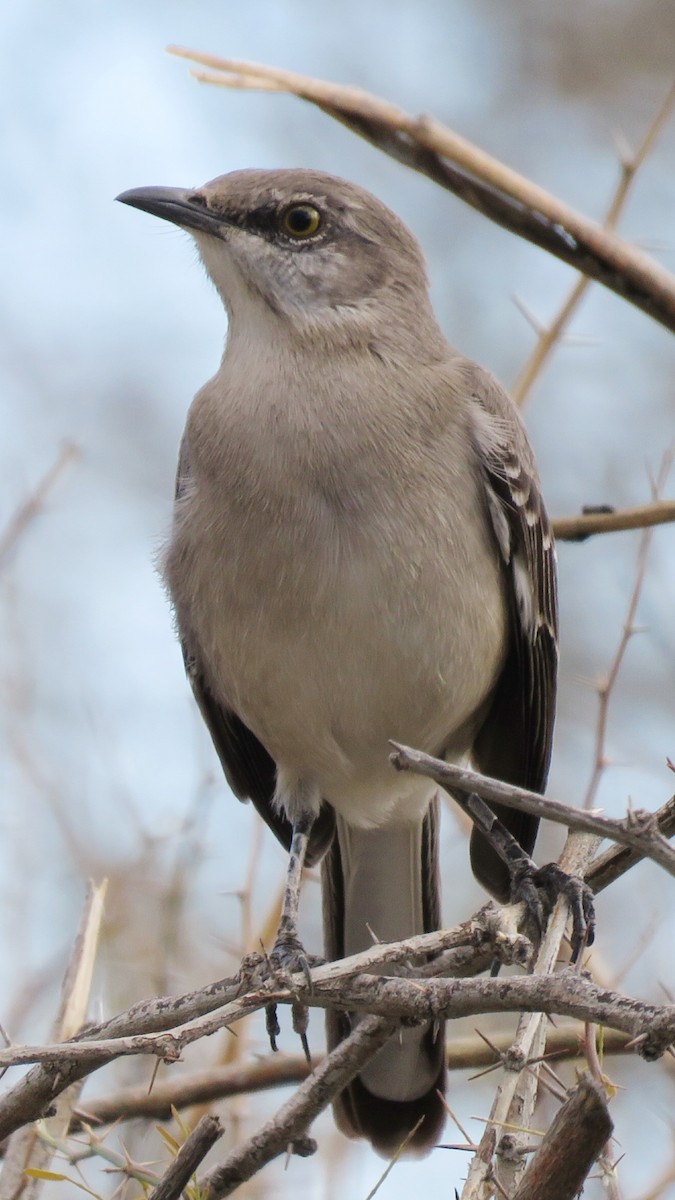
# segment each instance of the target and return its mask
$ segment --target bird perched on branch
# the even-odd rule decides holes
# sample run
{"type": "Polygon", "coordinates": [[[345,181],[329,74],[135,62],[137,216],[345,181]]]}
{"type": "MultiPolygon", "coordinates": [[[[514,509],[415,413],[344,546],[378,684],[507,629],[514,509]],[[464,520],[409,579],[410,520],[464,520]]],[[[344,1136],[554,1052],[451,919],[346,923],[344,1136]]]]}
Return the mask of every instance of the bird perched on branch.
{"type": "MultiPolygon", "coordinates": [[[[557,660],[555,555],[531,449],[515,406],[490,374],[448,346],[432,311],[421,249],[407,227],[377,199],[349,182],[310,170],[248,171],[228,174],[194,190],[148,187],[125,192],[118,199],[189,230],[228,313],[228,335],[221,366],[192,403],[180,454],[173,530],[162,566],[177,617],[190,682],[232,789],[240,799],[250,799],[291,855],[275,961],[303,962],[296,922],[301,865],[322,859],[325,952],[331,959],[358,952],[377,939],[390,942],[439,928],[440,916],[435,788],[427,778],[394,772],[389,760],[391,738],[458,763],[469,757],[486,774],[541,792],[546,784],[553,727],[557,660]]],[[[431,1025],[405,1029],[385,1045],[336,1103],[337,1122],[347,1134],[366,1136],[379,1151],[390,1154],[423,1116],[409,1149],[422,1153],[436,1141],[443,1121],[444,1042],[441,1030],[431,1025]]],[[[481,832],[473,832],[471,850],[474,874],[496,896],[506,900],[511,885],[507,868],[481,832]]],[[[535,843],[537,820],[511,809],[498,814],[528,854],[535,843]]],[[[328,1045],[336,1044],[351,1028],[348,1014],[329,1014],[328,1045]]]]}

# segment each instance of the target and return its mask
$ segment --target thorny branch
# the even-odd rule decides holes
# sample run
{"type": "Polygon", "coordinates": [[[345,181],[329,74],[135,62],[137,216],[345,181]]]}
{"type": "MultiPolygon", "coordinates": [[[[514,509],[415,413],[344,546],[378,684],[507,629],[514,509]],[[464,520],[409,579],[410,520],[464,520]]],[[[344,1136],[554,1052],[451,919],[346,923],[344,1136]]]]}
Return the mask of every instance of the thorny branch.
{"type": "MultiPolygon", "coordinates": [[[[282,1053],[228,1066],[217,1066],[155,1082],[150,1092],[146,1085],[127,1087],[82,1103],[75,1112],[74,1127],[80,1118],[90,1123],[107,1124],[123,1119],[140,1118],[169,1119],[173,1107],[178,1110],[227,1098],[302,1082],[320,1061],[318,1057],[308,1064],[304,1055],[291,1055],[282,1053]]],[[[465,1072],[494,1065],[499,1055],[507,1052],[513,1041],[512,1033],[492,1032],[489,1043],[479,1036],[453,1037],[448,1046],[448,1070],[465,1072]]],[[[569,1024],[548,1030],[546,1051],[559,1062],[585,1057],[586,1049],[583,1027],[577,1024],[569,1024]]],[[[604,1056],[632,1053],[627,1034],[605,1028],[603,1039],[604,1056]]]]}
{"type": "MultiPolygon", "coordinates": [[[[606,748],[610,703],[628,645],[635,633],[635,619],[647,569],[647,564],[652,542],[653,530],[647,527],[642,533],[638,550],[636,574],[620,638],[606,677],[598,686],[598,714],[595,731],[594,762],[590,780],[583,803],[584,809],[591,809],[607,764],[606,748]]],[[[664,455],[657,478],[653,486],[653,500],[657,501],[670,471],[674,452],[671,450],[664,455]]]]}
{"type": "MultiPolygon", "coordinates": [[[[573,286],[554,319],[545,328],[533,321],[538,336],[536,345],[511,389],[511,393],[516,404],[522,406],[555,346],[561,339],[591,282],[589,275],[581,274],[573,286]]],[[[675,86],[673,84],[655,115],[640,145],[634,153],[624,151],[621,156],[621,171],[618,183],[604,222],[604,229],[615,230],[617,223],[637,174],[654,145],[657,138],[671,114],[675,103],[675,86]]]]}
{"type": "Polygon", "coordinates": [[[637,810],[630,812],[625,819],[617,820],[567,806],[555,800],[477,773],[393,742],[396,751],[392,756],[393,763],[399,770],[411,770],[431,778],[448,790],[457,789],[465,793],[475,793],[488,802],[495,802],[600,838],[607,838],[633,849],[662,866],[668,873],[675,876],[675,850],[661,834],[655,814],[637,810]]]}
{"type": "MultiPolygon", "coordinates": [[[[247,963],[240,975],[214,983],[203,989],[181,996],[159,998],[141,1002],[127,1012],[94,1027],[67,1044],[48,1047],[13,1047],[0,1053],[1,1062],[41,1062],[0,1100],[0,1138],[39,1116],[67,1086],[122,1054],[149,1053],[174,1061],[188,1043],[202,1037],[263,1006],[273,997],[283,1002],[290,994],[273,990],[273,982],[258,982],[247,963]]],[[[518,908],[497,909],[490,904],[469,921],[454,929],[418,937],[393,945],[377,945],[357,956],[317,968],[313,973],[314,993],[307,997],[307,1003],[370,1008],[375,995],[373,990],[388,982],[366,974],[383,963],[410,962],[438,954],[440,958],[417,971],[420,979],[434,970],[466,976],[485,969],[496,955],[508,953],[518,958],[523,940],[514,933],[518,908]],[[354,976],[367,977],[366,992],[350,989],[349,982],[354,976]]],[[[634,845],[602,855],[599,881],[617,877],[642,857],[641,847],[634,845]]],[[[488,1007],[480,1011],[510,1010],[508,1001],[494,988],[498,981],[484,981],[488,986],[488,1007]]],[[[675,827],[675,801],[671,801],[657,816],[666,834],[675,827]]],[[[583,1010],[582,1019],[604,1022],[617,1030],[626,1026],[612,1022],[607,1012],[583,1010]]],[[[379,996],[388,1015],[393,1015],[391,991],[379,996]]],[[[411,994],[399,995],[397,1012],[405,1011],[411,994]]],[[[515,1002],[517,1007],[528,1008],[522,995],[515,1002]]],[[[457,993],[447,1001],[456,1007],[457,993]]]]}
{"type": "Polygon", "coordinates": [[[160,1182],[150,1195],[148,1200],[179,1200],[194,1173],[215,1143],[222,1137],[224,1130],[217,1116],[205,1114],[180,1148],[160,1182]]]}
{"type": "MultiPolygon", "coordinates": [[[[43,1088],[32,1088],[30,1111],[20,1104],[26,1079],[4,1098],[0,1110],[0,1138],[18,1124],[36,1117],[47,1102],[72,1081],[121,1055],[141,1053],[174,1061],[188,1044],[233,1023],[247,1013],[263,1009],[268,1002],[291,1003],[297,998],[310,1007],[337,1007],[379,1014],[388,1019],[428,1020],[443,1017],[451,1019],[481,1012],[529,1011],[550,1012],[607,1025],[637,1038],[642,1054],[653,1058],[675,1039],[675,1005],[653,1006],[600,988],[571,970],[549,979],[528,976],[505,979],[476,979],[392,978],[353,973],[357,956],[350,960],[313,969],[311,991],[301,974],[292,977],[290,989],[269,979],[205,1018],[198,1018],[161,1032],[126,1036],[120,1030],[117,1037],[92,1041],[82,1038],[65,1044],[3,1051],[3,1062],[43,1061],[43,1088]]],[[[429,935],[407,942],[407,957],[419,950],[437,935],[429,935]]],[[[489,906],[483,910],[486,934],[494,910],[489,906]]],[[[500,952],[497,938],[491,953],[500,952]]],[[[474,918],[476,931],[482,921],[474,918]]]]}
{"type": "Polygon", "coordinates": [[[434,180],[493,221],[542,248],[618,294],[668,328],[675,331],[675,279],[665,268],[613,233],[580,214],[537,185],[495,159],[430,116],[412,116],[396,106],[358,88],[330,83],[278,68],[234,60],[173,46],[168,51],[208,69],[192,72],[200,82],[231,88],[290,93],[310,102],[400,162],[434,180]]]}

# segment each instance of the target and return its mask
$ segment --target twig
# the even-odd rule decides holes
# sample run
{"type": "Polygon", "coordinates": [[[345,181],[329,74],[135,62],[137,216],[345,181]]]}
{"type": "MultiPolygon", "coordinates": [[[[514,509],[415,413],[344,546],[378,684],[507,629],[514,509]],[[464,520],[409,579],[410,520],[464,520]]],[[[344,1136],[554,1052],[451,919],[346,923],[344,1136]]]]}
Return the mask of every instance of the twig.
{"type": "MultiPolygon", "coordinates": [[[[310,1068],[303,1055],[289,1055],[277,1054],[253,1061],[191,1073],[157,1083],[149,1094],[145,1086],[120,1089],[104,1097],[95,1097],[75,1111],[73,1125],[79,1118],[89,1123],[108,1124],[116,1121],[140,1118],[169,1119],[172,1109],[178,1110],[235,1096],[302,1082],[321,1059],[314,1059],[310,1068]]],[[[479,1036],[453,1037],[448,1046],[447,1066],[450,1071],[465,1071],[494,1065],[499,1054],[508,1051],[513,1041],[512,1034],[493,1032],[489,1044],[479,1036]]],[[[561,1062],[584,1057],[585,1050],[583,1025],[569,1024],[550,1030],[547,1039],[547,1053],[561,1062]]],[[[628,1035],[606,1028],[603,1037],[604,1056],[632,1053],[627,1049],[628,1035]]]]}
{"type": "Polygon", "coordinates": [[[347,1085],[394,1032],[395,1023],[375,1017],[366,1017],[349,1036],[336,1047],[269,1122],[264,1125],[255,1135],[229,1155],[224,1162],[200,1180],[199,1185],[205,1200],[217,1200],[230,1195],[241,1184],[274,1158],[291,1148],[304,1156],[314,1151],[315,1145],[305,1137],[306,1131],[313,1120],[347,1085]]]}
{"type": "MultiPolygon", "coordinates": [[[[52,1028],[52,1038],[59,1041],[73,1037],[85,1021],[103,912],[103,904],[107,885],[106,881],[98,887],[90,883],[80,923],[62,985],[60,1006],[52,1028]]],[[[12,1200],[20,1196],[22,1200],[32,1200],[41,1185],[38,1176],[27,1182],[24,1172],[28,1168],[38,1171],[48,1169],[54,1153],[53,1143],[66,1136],[72,1115],[72,1108],[79,1095],[79,1088],[73,1080],[70,1087],[61,1089],[55,1108],[44,1124],[47,1137],[41,1139],[34,1128],[17,1129],[9,1141],[0,1175],[0,1194],[3,1200],[12,1200]]]]}
{"type": "Polygon", "coordinates": [[[49,493],[66,468],[79,455],[79,449],[73,442],[66,442],[62,447],[55,461],[32,492],[15,511],[0,537],[0,571],[5,567],[25,531],[41,512],[49,493]]]}
{"type": "MultiPolygon", "coordinates": [[[[514,401],[521,407],[553,350],[562,337],[573,315],[590,284],[590,277],[582,274],[576,281],[555,317],[545,328],[540,328],[537,342],[511,390],[514,401]]],[[[621,174],[603,225],[605,229],[611,230],[615,228],[635,178],[669,117],[675,103],[675,84],[670,89],[656,113],[638,149],[630,156],[623,155],[621,159],[621,174]]]]}
{"type": "MultiPolygon", "coordinates": [[[[586,874],[586,881],[596,894],[614,882],[644,858],[643,854],[626,846],[614,846],[596,856],[586,874]]],[[[654,814],[659,830],[664,837],[671,838],[675,832],[675,795],[654,814]]]]}
{"type": "Polygon", "coordinates": [[[527,1012],[557,1013],[583,1021],[595,1021],[645,1040],[648,1056],[655,1057],[657,1045],[662,1053],[675,1037],[675,1004],[652,1005],[597,986],[571,969],[549,979],[539,976],[528,977],[439,979],[435,978],[369,975],[365,974],[340,978],[322,966],[311,971],[311,987],[302,972],[292,976],[287,986],[271,985],[243,996],[238,1005],[228,1005],[213,1016],[164,1033],[89,1043],[71,1043],[16,1049],[19,1062],[29,1058],[58,1062],[64,1074],[70,1057],[87,1065],[89,1071],[119,1055],[137,1054],[162,1055],[167,1046],[188,1045],[241,1018],[241,1012],[259,1011],[271,1001],[290,1005],[297,1001],[314,1008],[340,1008],[373,1013],[396,1020],[403,1019],[424,1022],[437,1019],[452,1019],[482,1013],[522,1011],[527,1012]]]}
{"type": "Polygon", "coordinates": [[[664,500],[623,510],[604,512],[587,512],[571,517],[555,519],[552,523],[555,537],[559,541],[581,541],[595,534],[646,528],[675,521],[675,500],[664,500]]]}
{"type": "MultiPolygon", "coordinates": [[[[598,686],[598,714],[595,733],[593,769],[583,803],[585,810],[592,807],[607,765],[606,747],[610,701],[628,645],[635,632],[635,617],[644,582],[649,554],[653,537],[653,529],[645,528],[641,536],[637,558],[636,574],[620,638],[606,677],[598,686]]],[[[664,455],[653,489],[653,501],[658,500],[660,491],[664,485],[671,467],[675,451],[671,450],[664,455]]]]}
{"type": "MultiPolygon", "coordinates": [[[[273,1054],[261,1059],[221,1066],[164,1080],[156,1084],[149,1093],[146,1086],[123,1088],[103,1098],[94,1098],[80,1106],[74,1117],[98,1124],[108,1124],[120,1119],[134,1119],[140,1117],[168,1119],[172,1111],[231,1097],[301,1083],[321,1059],[313,1059],[310,1067],[304,1055],[273,1054]]],[[[624,1040],[624,1035],[616,1035],[624,1040]]]]}
{"type": "Polygon", "coordinates": [[[511,1200],[540,1200],[545,1196],[547,1200],[574,1200],[578,1195],[594,1162],[612,1132],[613,1126],[602,1089],[587,1075],[581,1081],[558,1112],[531,1161],[511,1200]]]}
{"type": "Polygon", "coordinates": [[[620,843],[655,861],[670,874],[675,876],[675,850],[659,832],[655,814],[637,810],[630,812],[624,820],[613,819],[570,807],[552,799],[448,763],[392,741],[395,751],[390,759],[399,770],[410,770],[433,779],[447,790],[457,789],[466,793],[475,793],[485,800],[495,802],[568,827],[620,843]]]}
{"type": "MultiPolygon", "coordinates": [[[[0,1099],[0,1140],[39,1116],[66,1087],[118,1056],[119,1038],[171,1030],[232,1003],[245,989],[244,978],[253,985],[254,975],[246,968],[244,974],[218,981],[191,993],[142,1001],[105,1022],[92,1027],[68,1045],[75,1054],[59,1054],[63,1047],[54,1047],[55,1056],[38,1047],[36,1056],[22,1054],[21,1048],[13,1048],[16,1062],[36,1061],[40,1063],[0,1099]],[[107,1040],[109,1046],[99,1047],[102,1040],[107,1040]]],[[[444,975],[452,974],[448,956],[457,955],[456,974],[463,976],[486,969],[495,954],[495,917],[490,906],[457,928],[409,939],[395,945],[379,944],[358,955],[320,968],[328,976],[335,978],[391,963],[440,954],[444,975]]],[[[251,1007],[242,1005],[229,1010],[241,1016],[250,1013],[251,1007]]],[[[158,1044],[153,1052],[162,1052],[158,1044]]]]}
{"type": "Polygon", "coordinates": [[[436,181],[495,222],[544,249],[598,281],[670,329],[675,331],[675,278],[660,265],[610,231],[604,229],[430,117],[413,117],[394,105],[360,89],[338,85],[272,67],[228,59],[172,46],[169,51],[209,69],[192,72],[200,82],[231,88],[290,93],[310,102],[391,156],[436,181]]]}
{"type": "Polygon", "coordinates": [[[224,1131],[218,1116],[205,1114],[200,1119],[192,1132],[180,1148],[168,1169],[157,1186],[150,1195],[149,1200],[178,1200],[201,1162],[215,1143],[223,1135],[224,1131]]]}
{"type": "MultiPolygon", "coordinates": [[[[108,1169],[121,1174],[127,1179],[132,1179],[150,1186],[156,1185],[159,1181],[159,1175],[149,1170],[146,1165],[135,1163],[127,1153],[117,1151],[107,1146],[102,1138],[98,1137],[88,1125],[83,1126],[83,1136],[66,1138],[51,1136],[44,1120],[36,1122],[37,1135],[42,1142],[49,1146],[54,1154],[79,1169],[79,1165],[86,1160],[97,1158],[108,1164],[108,1169]]],[[[24,1200],[26,1192],[21,1192],[21,1200],[24,1200]]]]}
{"type": "MultiPolygon", "coordinates": [[[[497,1141],[499,1131],[505,1128],[526,1130],[530,1126],[536,1100],[539,1068],[545,1048],[547,1028],[542,1009],[530,1010],[523,1005],[514,1043],[509,1054],[509,1069],[505,1072],[492,1105],[489,1121],[470,1166],[461,1200],[479,1200],[484,1194],[484,1181],[491,1176],[497,1179],[493,1158],[501,1149],[504,1140],[497,1141]]],[[[561,898],[555,906],[540,946],[529,984],[550,990],[559,987],[561,975],[553,976],[568,919],[567,904],[561,898]]],[[[597,839],[573,830],[568,836],[559,864],[568,874],[582,875],[597,846],[597,839]]],[[[523,1148],[523,1135],[512,1134],[509,1139],[517,1152],[500,1156],[500,1180],[508,1195],[513,1190],[524,1167],[523,1148]]]]}

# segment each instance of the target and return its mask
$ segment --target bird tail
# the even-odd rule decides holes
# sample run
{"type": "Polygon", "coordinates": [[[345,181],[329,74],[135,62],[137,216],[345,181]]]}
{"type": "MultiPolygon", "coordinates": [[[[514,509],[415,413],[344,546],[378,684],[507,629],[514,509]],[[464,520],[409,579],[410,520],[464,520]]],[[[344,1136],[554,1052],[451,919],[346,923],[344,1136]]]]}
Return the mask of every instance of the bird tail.
{"type": "MultiPolygon", "coordinates": [[[[348,826],[338,817],[336,835],[322,865],[324,940],[326,955],[331,961],[366,949],[373,945],[373,935],[381,942],[395,941],[440,928],[440,896],[437,843],[438,805],[433,800],[422,824],[384,829],[363,830],[348,826]]],[[[349,1137],[366,1137],[378,1152],[391,1157],[421,1118],[422,1124],[406,1147],[406,1153],[423,1154],[437,1142],[446,1113],[438,1092],[443,1093],[445,1077],[444,1029],[437,1022],[398,1031],[338,1098],[334,1106],[336,1124],[349,1137]]],[[[327,1042],[330,1051],[351,1031],[353,1018],[347,1013],[327,1011],[327,1042]]],[[[395,968],[387,964],[380,973],[395,974],[395,968]]]]}

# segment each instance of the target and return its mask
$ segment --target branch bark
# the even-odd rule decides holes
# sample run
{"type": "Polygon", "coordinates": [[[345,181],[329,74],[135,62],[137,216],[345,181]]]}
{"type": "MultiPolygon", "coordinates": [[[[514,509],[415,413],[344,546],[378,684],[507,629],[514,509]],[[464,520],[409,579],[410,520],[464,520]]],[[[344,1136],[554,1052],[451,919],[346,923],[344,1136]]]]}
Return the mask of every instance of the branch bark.
{"type": "Polygon", "coordinates": [[[513,1195],[512,1200],[572,1200],[578,1195],[592,1167],[612,1132],[613,1126],[602,1089],[589,1076],[585,1076],[558,1112],[513,1195]]]}
{"type": "Polygon", "coordinates": [[[635,809],[623,820],[610,819],[565,805],[551,798],[513,786],[433,757],[392,741],[395,752],[390,758],[398,770],[409,770],[431,778],[451,794],[453,789],[469,794],[473,792],[483,799],[504,805],[600,838],[615,841],[654,861],[675,877],[675,850],[663,836],[659,829],[655,814],[635,809]]]}
{"type": "Polygon", "coordinates": [[[595,534],[646,528],[675,521],[675,500],[662,500],[624,510],[602,512],[584,512],[576,516],[559,518],[552,522],[554,534],[558,541],[582,541],[595,534]]]}
{"type": "Polygon", "coordinates": [[[392,1034],[396,1027],[391,1021],[371,1016],[363,1019],[352,1033],[331,1052],[274,1117],[253,1136],[229,1155],[224,1162],[200,1180],[200,1192],[206,1200],[217,1200],[230,1195],[242,1183],[253,1176],[261,1167],[289,1149],[304,1156],[313,1153],[316,1145],[304,1136],[307,1129],[316,1116],[344,1089],[392,1034]]]}
{"type": "MultiPolygon", "coordinates": [[[[276,1054],[246,1062],[189,1073],[155,1082],[150,1093],[146,1086],[121,1088],[105,1096],[93,1098],[75,1111],[73,1125],[80,1120],[93,1124],[107,1124],[120,1120],[143,1118],[165,1120],[170,1118],[172,1108],[181,1109],[237,1096],[303,1082],[322,1059],[314,1057],[310,1066],[303,1055],[276,1054]]],[[[489,1043],[479,1036],[453,1037],[448,1046],[447,1070],[464,1072],[497,1065],[499,1053],[505,1054],[513,1043],[513,1034],[495,1031],[490,1033],[489,1043]]],[[[583,1058],[585,1054],[584,1027],[576,1023],[549,1030],[547,1038],[547,1053],[560,1062],[583,1058]]],[[[627,1053],[628,1035],[606,1028],[603,1037],[603,1053],[605,1057],[627,1053]]]]}
{"type": "Polygon", "coordinates": [[[224,1130],[217,1115],[205,1115],[200,1120],[192,1132],[178,1151],[173,1161],[158,1185],[150,1195],[149,1200],[179,1200],[194,1173],[215,1143],[222,1137],[224,1130]]]}
{"type": "Polygon", "coordinates": [[[675,275],[613,233],[592,221],[429,116],[412,116],[393,104],[360,89],[331,83],[274,67],[227,59],[170,45],[168,51],[208,69],[192,72],[200,82],[229,88],[291,93],[313,104],[392,157],[437,182],[491,220],[545,250],[594,279],[652,317],[671,331],[675,331],[675,275]]]}

